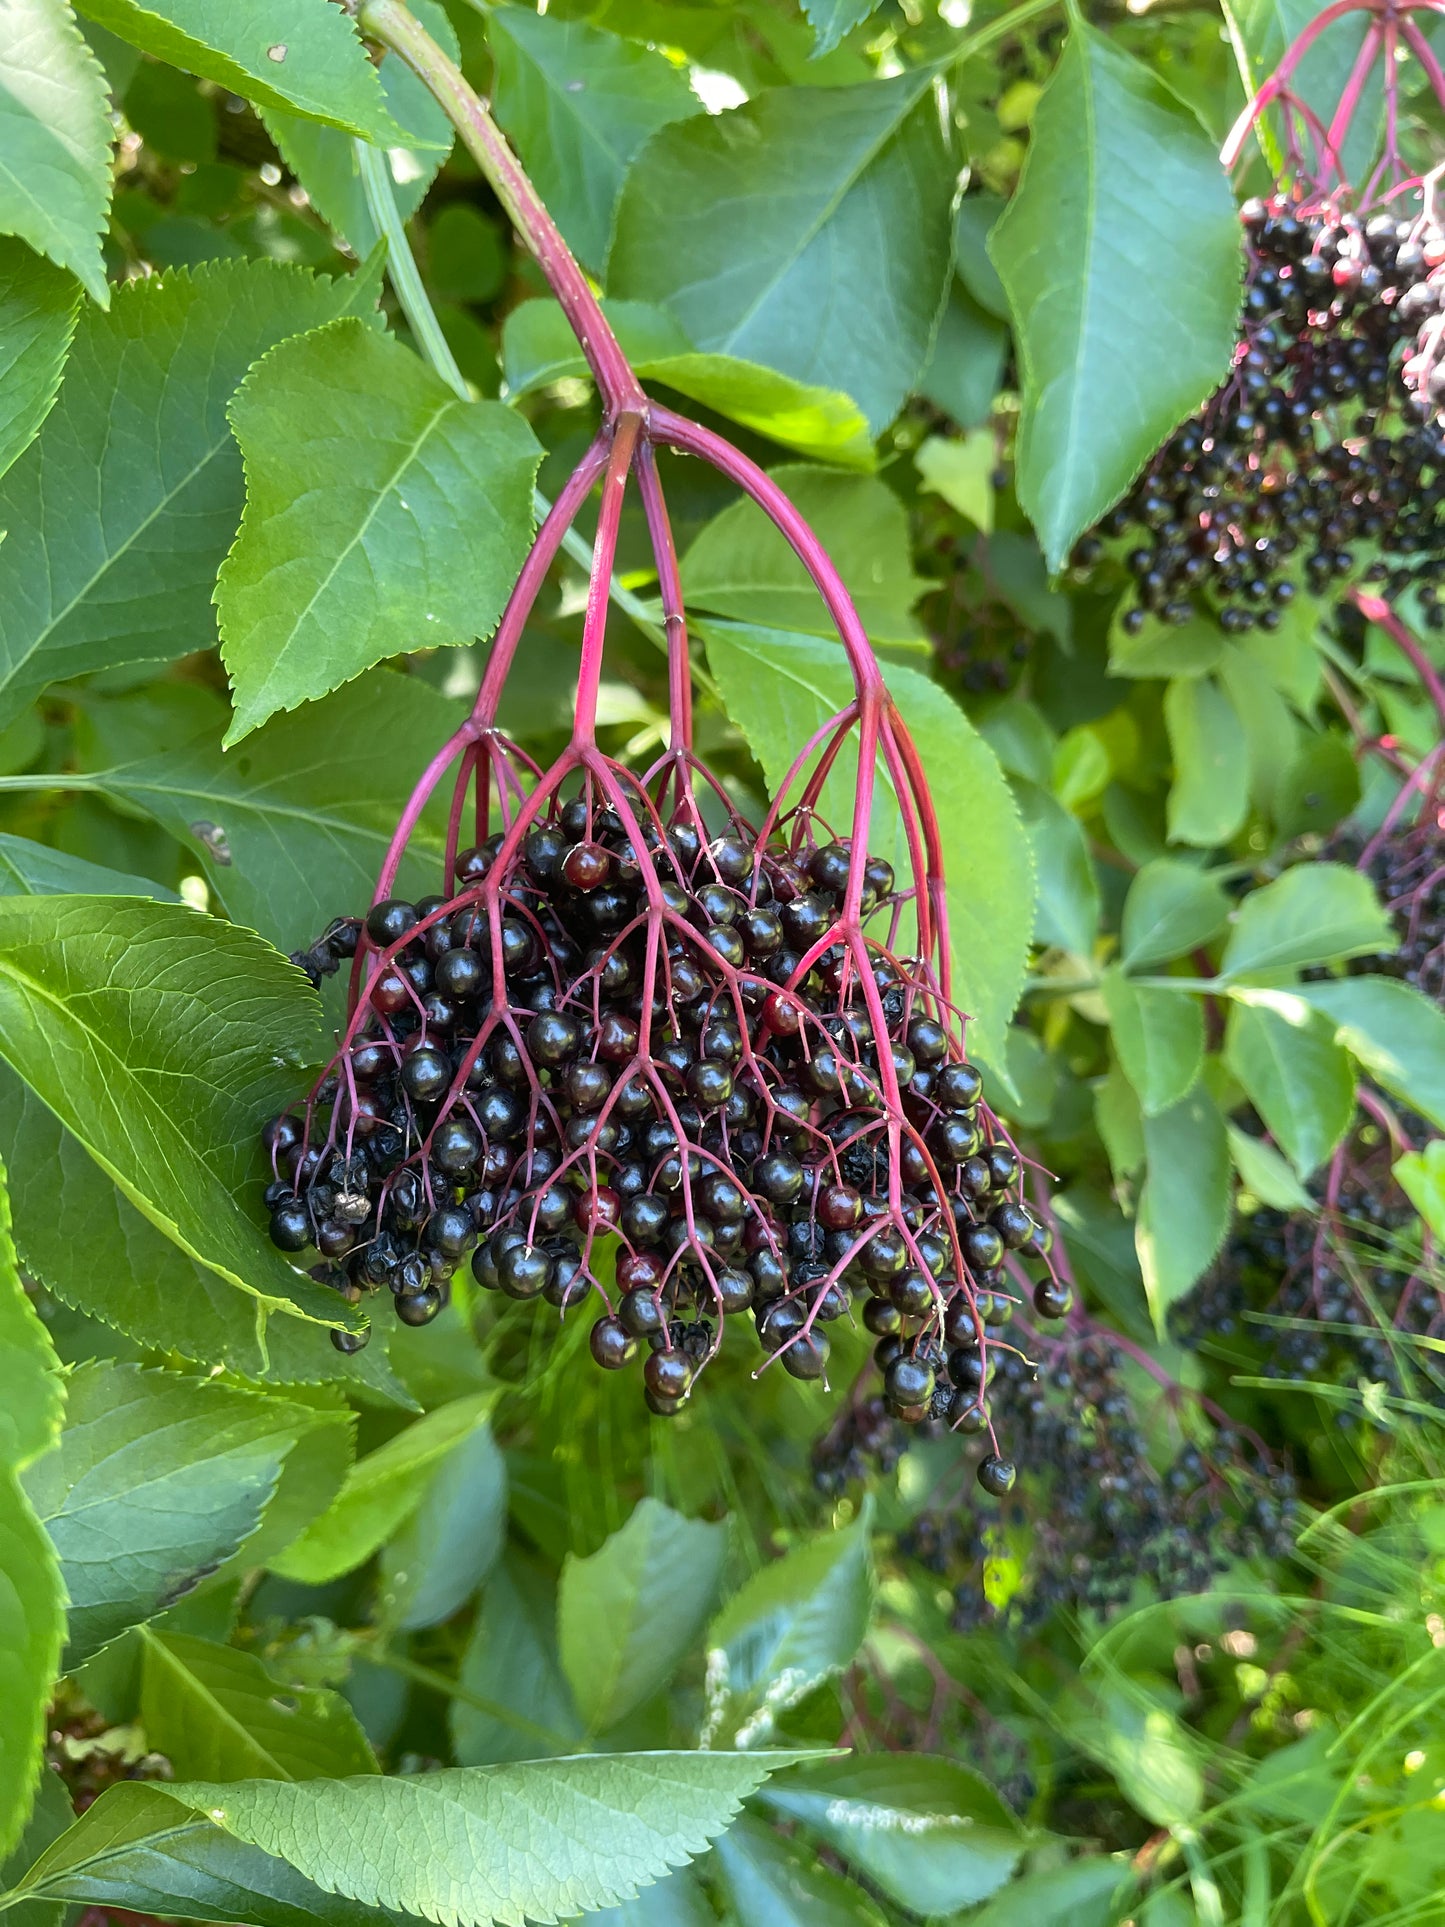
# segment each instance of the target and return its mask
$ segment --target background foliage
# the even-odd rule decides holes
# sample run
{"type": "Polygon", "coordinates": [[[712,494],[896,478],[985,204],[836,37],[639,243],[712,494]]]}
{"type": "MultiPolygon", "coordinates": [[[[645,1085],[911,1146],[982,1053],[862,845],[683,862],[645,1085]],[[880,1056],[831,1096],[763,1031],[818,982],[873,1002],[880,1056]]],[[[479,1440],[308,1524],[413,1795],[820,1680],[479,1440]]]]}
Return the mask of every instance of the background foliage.
{"type": "MultiPolygon", "coordinates": [[[[1081,1309],[994,1397],[1021,1484],[1004,1503],[979,1494],[961,1438],[900,1445],[863,1390],[865,1334],[839,1338],[831,1394],[724,1358],[678,1421],[651,1421],[587,1366],[578,1322],[476,1299],[463,1272],[439,1324],[336,1351],[337,1301],[282,1261],[260,1231],[257,1124],[299,1090],[337,1016],[285,957],[364,904],[404,798],[472,694],[538,509],[590,439],[597,404],[562,315],[428,93],[325,0],[4,0],[0,27],[0,1904],[37,1924],[101,1910],[278,1927],[402,1918],[849,1927],[927,1921],[1007,1927],[1444,1921],[1445,1504],[1436,1237],[1445,1236],[1445,1071],[1438,828],[1427,816],[1409,903],[1361,853],[1441,727],[1418,675],[1352,608],[1301,596],[1274,634],[1119,624],[1116,576],[1073,568],[1074,546],[1227,371],[1239,321],[1240,230],[1218,143],[1309,6],[963,4],[950,0],[552,0],[547,8],[417,0],[417,15],[492,102],[650,388],[718,424],[779,478],[837,557],[931,774],[948,855],[956,972],[993,1101],[1041,1167],[1081,1309]]],[[[664,460],[688,604],[705,647],[698,746],[753,815],[846,680],[826,617],[778,534],[708,470],[664,460]]],[[[667,726],[657,590],[635,506],[624,521],[600,722],[609,751],[645,758],[667,726]]],[[[571,543],[526,633],[501,720],[540,759],[566,741],[588,555],[571,543]]],[[[1359,44],[1345,21],[1310,56],[1305,92],[1329,107],[1359,44]]],[[[1445,151],[1437,108],[1412,95],[1403,136],[1422,171],[1445,151]]],[[[401,884],[426,890],[435,823],[401,884]]],[[[1404,612],[1440,657],[1425,600],[1404,612]]],[[[899,835],[886,793],[874,842],[899,835]]]]}

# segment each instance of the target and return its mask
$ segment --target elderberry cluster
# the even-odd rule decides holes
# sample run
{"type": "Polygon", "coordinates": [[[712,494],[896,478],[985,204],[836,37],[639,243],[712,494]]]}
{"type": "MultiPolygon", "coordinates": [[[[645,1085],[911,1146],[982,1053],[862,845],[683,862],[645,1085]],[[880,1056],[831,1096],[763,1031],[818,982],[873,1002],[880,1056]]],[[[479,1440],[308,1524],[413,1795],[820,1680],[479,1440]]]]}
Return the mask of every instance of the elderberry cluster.
{"type": "Polygon", "coordinates": [[[1367,854],[1358,831],[1341,831],[1322,852],[1329,859],[1355,864],[1360,862],[1389,912],[1396,935],[1395,947],[1375,955],[1352,959],[1346,967],[1351,975],[1374,974],[1393,976],[1413,986],[1438,1003],[1445,1003],[1445,835],[1436,812],[1426,811],[1419,822],[1372,841],[1367,854]]]}
{"type": "Polygon", "coordinates": [[[1242,207],[1247,271],[1243,314],[1232,372],[1211,399],[1170,437],[1122,503],[1076,548],[1075,565],[1090,570],[1104,555],[1104,538],[1132,541],[1122,554],[1131,583],[1121,620],[1126,633],[1138,634],[1150,616],[1178,625],[1211,610],[1227,634],[1275,629],[1301,589],[1317,599],[1337,595],[1354,580],[1384,583],[1392,596],[1415,584],[1427,625],[1445,626],[1437,595],[1445,570],[1445,430],[1416,404],[1421,382],[1433,404],[1445,378],[1437,359],[1425,375],[1417,333],[1433,329],[1437,355],[1445,237],[1432,219],[1313,211],[1279,196],[1242,207]]]}
{"type": "MultiPolygon", "coordinates": [[[[318,949],[352,961],[355,1015],[304,1116],[288,1112],[266,1126],[272,1240],[287,1253],[319,1252],[318,1272],[351,1299],[386,1288],[406,1324],[430,1322],[463,1261],[482,1288],[568,1310],[597,1291],[607,1304],[591,1330],[592,1356],[606,1369],[625,1367],[643,1345],[645,1400],[657,1414],[676,1413],[731,1314],[750,1314],[760,1345],[797,1379],[823,1378],[830,1350],[826,1331],[862,1288],[891,1413],[908,1422],[946,1411],[964,1429],[981,1429],[986,1325],[1006,1284],[1005,1262],[1047,1257],[1048,1235],[1019,1200],[1020,1159],[998,1133],[925,966],[838,936],[854,860],[847,842],[820,839],[807,811],[763,844],[739,821],[708,842],[688,798],[665,827],[654,814],[642,835],[591,789],[567,802],[551,797],[523,836],[500,832],[456,857],[451,895],[379,902],[362,922],[337,923],[318,949]]],[[[901,901],[889,863],[863,859],[861,914],[896,918],[901,901]]],[[[1046,1275],[1035,1301],[1058,1316],[1069,1300],[1046,1275]]],[[[337,1331],[342,1350],[366,1339],[337,1331]]]]}

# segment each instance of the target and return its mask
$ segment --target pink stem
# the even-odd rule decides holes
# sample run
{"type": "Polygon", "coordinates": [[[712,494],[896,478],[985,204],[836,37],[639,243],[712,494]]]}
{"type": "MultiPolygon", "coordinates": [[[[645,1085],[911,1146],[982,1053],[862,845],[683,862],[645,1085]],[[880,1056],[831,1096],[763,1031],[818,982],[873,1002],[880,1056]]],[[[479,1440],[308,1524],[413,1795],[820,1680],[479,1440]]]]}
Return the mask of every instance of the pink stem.
{"type": "Polygon", "coordinates": [[[1353,595],[1356,605],[1367,620],[1384,629],[1412,666],[1427,691],[1436,710],[1441,726],[1445,729],[1445,684],[1424,651],[1389,605],[1382,599],[1357,588],[1353,595]]]}
{"type": "Polygon", "coordinates": [[[682,584],[672,531],[657,472],[654,449],[644,441],[637,458],[637,477],[657,567],[667,643],[671,728],[670,745],[673,750],[689,750],[692,743],[692,701],[690,660],[682,584]]]}
{"type": "Polygon", "coordinates": [[[594,747],[597,698],[602,668],[611,579],[627,477],[636,451],[642,418],[629,412],[620,416],[614,432],[604,480],[584,625],[573,737],[574,747],[580,750],[594,747]]]}
{"type": "Polygon", "coordinates": [[[1445,109],[1445,74],[1428,41],[1414,20],[1407,16],[1400,23],[1400,27],[1413,53],[1427,73],[1438,102],[1445,109]]]}
{"type": "Polygon", "coordinates": [[[1341,173],[1340,156],[1365,84],[1380,52],[1382,43],[1381,29],[1378,22],[1371,25],[1364,38],[1353,68],[1341,96],[1327,136],[1329,151],[1334,158],[1331,164],[1337,175],[1341,173]]]}

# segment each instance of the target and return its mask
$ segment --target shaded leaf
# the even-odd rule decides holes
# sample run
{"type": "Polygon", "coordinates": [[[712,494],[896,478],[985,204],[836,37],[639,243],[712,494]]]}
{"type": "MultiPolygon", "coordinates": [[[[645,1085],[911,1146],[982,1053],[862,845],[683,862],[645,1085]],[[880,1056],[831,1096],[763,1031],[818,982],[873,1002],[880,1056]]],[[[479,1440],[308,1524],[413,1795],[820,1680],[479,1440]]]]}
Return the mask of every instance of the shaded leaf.
{"type": "Polygon", "coordinates": [[[1082,824],[1046,790],[1022,779],[1013,785],[1032,851],[1039,892],[1034,940],[1087,957],[1091,955],[1100,915],[1100,891],[1082,824]]]}
{"type": "MultiPolygon", "coordinates": [[[[7,1890],[24,1875],[42,1852],[70,1826],[74,1818],[68,1791],[57,1773],[47,1766],[40,1767],[35,1799],[26,1825],[9,1856],[0,1862],[0,1893],[7,1890]]],[[[35,1901],[17,1903],[8,1909],[9,1927],[65,1927],[66,1911],[60,1903],[35,1901]]]]}
{"type": "Polygon", "coordinates": [[[1169,683],[1164,700],[1165,718],[1174,765],[1174,780],[1168,798],[1168,832],[1170,840],[1207,848],[1227,842],[1244,824],[1249,804],[1247,739],[1236,710],[1213,677],[1176,678],[1169,683]]]}
{"type": "Polygon", "coordinates": [[[716,1917],[695,1877],[688,1869],[680,1869],[640,1892],[635,1899],[623,1902],[616,1907],[591,1912],[585,1917],[590,1927],[716,1927],[716,1917]]]}
{"type": "Polygon", "coordinates": [[[1226,927],[1230,901],[1220,882],[1193,865],[1168,857],[1146,862],[1135,875],[1125,901],[1121,931],[1122,962],[1127,969],[1144,972],[1206,944],[1226,927]]]}
{"type": "Polygon", "coordinates": [[[1137,986],[1118,970],[1105,971],[1100,988],[1110,1018],[1111,1034],[1120,1065],[1137,1094],[1145,1117],[1165,1111],[1184,1097],[1198,1076],[1204,1058],[1204,1023],[1202,1006],[1190,992],[1137,986]]]}
{"type": "Polygon", "coordinates": [[[441,1462],[486,1420],[494,1395],[485,1393],[459,1398],[428,1413],[354,1464],[337,1499],[271,1566],[282,1575],[315,1585],[347,1573],[368,1558],[415,1510],[441,1462]]]}
{"type": "Polygon", "coordinates": [[[208,1381],[108,1362],[79,1367],[68,1380],[67,1418],[58,1449],[31,1467],[24,1480],[26,1492],[55,1547],[70,1605],[67,1665],[72,1668],[115,1636],[185,1595],[251,1536],[276,1488],[284,1459],[297,1439],[297,1414],[289,1405],[208,1381]]]}
{"type": "Polygon", "coordinates": [[[3,1400],[0,1404],[0,1858],[10,1853],[28,1823],[42,1766],[47,1710],[64,1637],[65,1596],[56,1555],[19,1481],[19,1474],[52,1449],[60,1433],[64,1393],[56,1352],[21,1283],[11,1233],[5,1167],[0,1163],[0,1358],[3,1362],[3,1400]]]}
{"type": "Polygon", "coordinates": [[[1397,1159],[1393,1166],[1394,1176],[1436,1239],[1445,1238],[1445,1139],[1434,1139],[1425,1146],[1422,1152],[1411,1152],[1397,1159]]]}
{"type": "Polygon", "coordinates": [[[1009,342],[1008,328],[975,300],[962,283],[955,279],[940,317],[929,357],[916,382],[917,392],[947,414],[964,430],[979,427],[988,420],[1003,377],[1009,342]]]}
{"type": "Polygon", "coordinates": [[[421,1915],[449,1927],[483,1921],[552,1923],[592,1907],[614,1904],[704,1850],[769,1774],[799,1759],[797,1752],[616,1754],[473,1769],[446,1769],[408,1777],[306,1782],[179,1783],[167,1792],[228,1833],[286,1861],[307,1877],[368,1904],[421,1915]]]}
{"type": "Polygon", "coordinates": [[[1334,1040],[1333,1027],[1322,1015],[1302,1006],[1295,1014],[1300,1022],[1275,1009],[1235,1005],[1230,1014],[1227,1036],[1227,1063],[1264,1123],[1301,1178],[1308,1178],[1332,1152],[1348,1128],[1355,1109],[1355,1080],[1347,1052],[1334,1040]]]}
{"type": "Polygon", "coordinates": [[[884,1927],[884,1918],[874,1901],[848,1881],[818,1865],[815,1857],[745,1816],[720,1839],[712,1857],[739,1927],[884,1927]]]}
{"type": "Polygon", "coordinates": [[[19,836],[0,834],[0,895],[80,894],[113,896],[130,895],[176,902],[175,893],[150,879],[117,872],[87,860],[19,836]]]}
{"type": "Polygon", "coordinates": [[[339,1694],[322,1689],[285,1687],[250,1653],[185,1634],[144,1629],[140,1712],[149,1744],[168,1758],[177,1776],[230,1780],[251,1777],[299,1780],[375,1772],[375,1761],[352,1711],[339,1694]]]}
{"type": "Polygon", "coordinates": [[[872,1608],[874,1579],[869,1537],[870,1515],[866,1510],[850,1528],[819,1534],[758,1571],[726,1604],[709,1629],[707,1739],[715,1745],[723,1734],[740,1747],[767,1739],[779,1714],[798,1702],[820,1682],[847,1667],[865,1637],[872,1608]]]}
{"type": "Polygon", "coordinates": [[[1065,1866],[1021,1875],[969,1920],[969,1927],[1113,1927],[1123,1916],[1121,1911],[1135,1889],[1127,1863],[1102,1856],[1080,1858],[1065,1866]]]}
{"type": "Polygon", "coordinates": [[[768,1787],[763,1797],[771,1811],[797,1823],[836,1852],[890,1900],[916,1914],[948,1914],[987,1898],[1009,1879],[1027,1843],[1014,1815],[980,1774],[952,1760],[921,1754],[892,1754],[823,1761],[768,1787]]]}
{"type": "Polygon", "coordinates": [[[1445,1131],[1445,1014],[1414,987],[1394,979],[1377,976],[1359,976],[1335,982],[1302,986],[1298,995],[1337,1024],[1337,1038],[1369,1075],[1424,1116],[1438,1130],[1445,1131]]]}
{"type": "Polygon", "coordinates": [[[375,284],[357,277],[336,283],[270,262],[212,262],[191,271],[133,280],[119,286],[109,315],[90,308],[80,318],[59,397],[35,442],[0,481],[0,526],[9,531],[0,549],[0,723],[22,710],[47,683],[104,667],[174,657],[209,645],[216,632],[210,601],[217,570],[235,533],[243,503],[242,466],[224,411],[252,361],[290,334],[375,304],[375,284]]]}
{"type": "Polygon", "coordinates": [[[881,0],[802,0],[803,10],[813,27],[816,38],[814,57],[820,57],[833,50],[848,33],[868,19],[876,11],[881,0]]]}
{"type": "MultiPolygon", "coordinates": [[[[950,697],[926,677],[902,665],[885,664],[886,679],[929,775],[944,848],[951,860],[946,893],[951,943],[954,1001],[970,1018],[967,1035],[970,1051],[1000,1069],[1009,1018],[1021,994],[1034,916],[1033,868],[1028,842],[1011,793],[992,752],[950,697]]],[[[708,626],[709,659],[731,717],[739,724],[775,788],[810,735],[850,699],[853,685],[840,648],[778,631],[708,626]]],[[[881,767],[870,847],[907,874],[907,854],[891,788],[881,767]]],[[[824,818],[850,826],[857,755],[845,749],[823,790],[820,805],[824,818]]]]}
{"type": "Polygon", "coordinates": [[[1173,427],[1200,404],[1228,371],[1235,340],[1242,255],[1233,197],[1208,136],[1156,74],[1080,21],[1072,27],[1062,56],[1038,104],[1019,188],[992,233],[988,247],[1008,294],[1025,381],[1018,466],[1019,500],[1033,522],[1052,570],[1060,567],[1077,537],[1119,497],[1173,427]]]}
{"type": "Polygon", "coordinates": [[[344,1322],[345,1306],[285,1263],[260,1229],[255,1165],[257,1124],[282,1109],[318,1048],[316,999],[294,969],[250,933],[177,906],[121,898],[0,897],[0,1052],[146,1217],[193,1258],[271,1306],[334,1324],[344,1322]]]}
{"type": "Polygon", "coordinates": [[[1177,1105],[1143,1122],[1148,1173],[1140,1195],[1134,1236],[1148,1302],[1157,1333],[1163,1332],[1168,1310],[1202,1275],[1218,1251],[1228,1227],[1231,1207],[1231,1168],[1224,1120],[1202,1081],[1177,1105]]]}
{"type": "Polygon", "coordinates": [[[1242,1186],[1263,1204],[1277,1210],[1289,1212],[1315,1210],[1315,1202],[1304,1188],[1290,1163],[1276,1150],[1261,1138],[1253,1137],[1232,1123],[1227,1127],[1231,1157],[1242,1186]]]}
{"type": "Polygon", "coordinates": [[[926,360],[949,278],[954,169],[944,144],[927,69],[851,87],[766,90],[739,108],[665,127],[649,141],[630,169],[618,207],[607,280],[613,293],[665,304],[698,348],[726,352],[854,397],[876,433],[892,420],[926,360]]]}
{"type": "MultiPolygon", "coordinates": [[[[113,136],[104,74],[76,25],[68,0],[5,0],[0,19],[0,233],[15,235],[77,278],[102,309],[109,300],[101,242],[111,199],[111,157],[113,136]]],[[[64,357],[64,327],[49,347],[64,357]]],[[[30,276],[32,299],[43,278],[30,276]]],[[[48,357],[43,346],[39,358],[43,366],[48,357]]],[[[0,368],[6,350],[0,342],[0,368]]]]}
{"type": "Polygon", "coordinates": [[[559,1653],[578,1708],[592,1733],[607,1731],[661,1688],[700,1634],[717,1595],[727,1550],[727,1527],[687,1519],[652,1498],[642,1498],[624,1526],[587,1559],[569,1555],[563,1566],[558,1605],[559,1653]]]}
{"type": "Polygon", "coordinates": [[[557,1652],[555,1597],[551,1582],[513,1553],[493,1570],[485,1589],[471,1639],[462,1662],[460,1682],[471,1698],[451,1702],[450,1720],[455,1756],[464,1765],[492,1764],[575,1750],[583,1732],[557,1652]],[[495,1705],[495,1715],[476,1701],[495,1705]]]}
{"type": "Polygon", "coordinates": [[[404,133],[386,111],[378,80],[352,21],[339,8],[314,0],[142,0],[84,0],[87,17],[163,61],[221,85],[264,107],[289,108],[384,146],[404,144],[404,133]]]}
{"type": "Polygon", "coordinates": [[[1221,974],[1235,977],[1340,961],[1349,957],[1389,951],[1396,947],[1393,929],[1368,877],[1343,864],[1314,862],[1289,868],[1274,882],[1245,895],[1234,915],[1232,931],[1221,961],[1221,974]]]}
{"type": "Polygon", "coordinates": [[[483,1420],[440,1462],[415,1511],[388,1545],[383,1556],[379,1616],[383,1623],[407,1630],[440,1624],[459,1609],[488,1575],[505,1542],[508,1492],[506,1463],[493,1438],[489,1425],[483,1420]]]}
{"type": "Polygon", "coordinates": [[[55,398],[74,329],[80,296],[75,280],[18,241],[0,241],[0,475],[9,468],[36,435],[55,398]]]}
{"type": "Polygon", "coordinates": [[[571,248],[588,268],[600,269],[606,257],[616,205],[630,162],[656,129],[703,111],[684,71],[661,54],[584,22],[509,7],[491,14],[488,39],[495,65],[493,109],[571,248]]]}

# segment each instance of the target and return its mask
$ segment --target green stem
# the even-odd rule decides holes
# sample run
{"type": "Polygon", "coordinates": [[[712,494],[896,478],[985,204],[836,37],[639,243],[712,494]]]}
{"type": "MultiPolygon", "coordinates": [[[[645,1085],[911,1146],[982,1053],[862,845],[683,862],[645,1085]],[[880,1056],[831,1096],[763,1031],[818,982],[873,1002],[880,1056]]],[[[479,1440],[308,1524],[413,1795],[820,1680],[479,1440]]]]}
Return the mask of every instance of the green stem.
{"type": "Polygon", "coordinates": [[[576,1747],[575,1739],[558,1733],[497,1702],[471,1691],[460,1683],[425,1665],[382,1648],[357,1653],[368,1662],[397,1673],[432,1691],[464,1705],[552,1748],[568,1752],[576,1747]]]}
{"type": "Polygon", "coordinates": [[[455,360],[424,287],[406,237],[383,152],[369,143],[358,139],[353,144],[371,216],[387,244],[387,274],[414,337],[436,372],[464,402],[471,399],[471,391],[455,360]]]}

